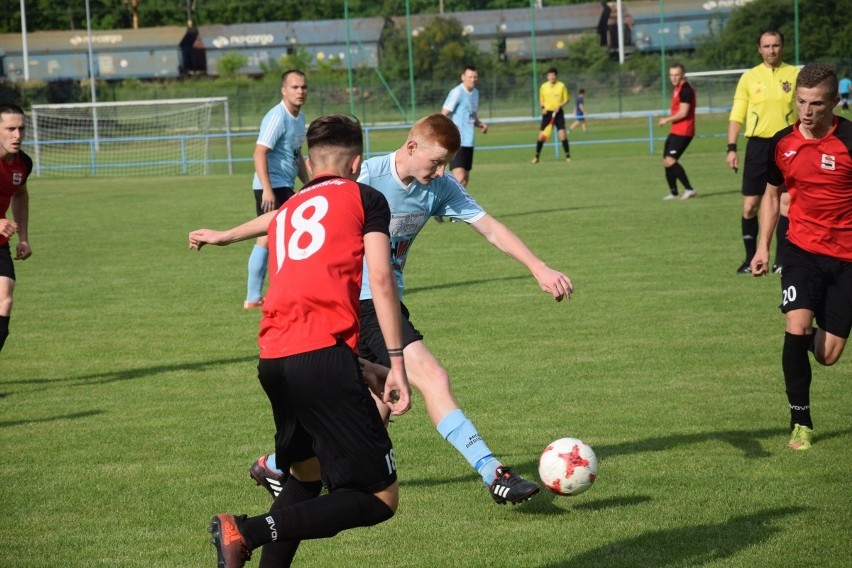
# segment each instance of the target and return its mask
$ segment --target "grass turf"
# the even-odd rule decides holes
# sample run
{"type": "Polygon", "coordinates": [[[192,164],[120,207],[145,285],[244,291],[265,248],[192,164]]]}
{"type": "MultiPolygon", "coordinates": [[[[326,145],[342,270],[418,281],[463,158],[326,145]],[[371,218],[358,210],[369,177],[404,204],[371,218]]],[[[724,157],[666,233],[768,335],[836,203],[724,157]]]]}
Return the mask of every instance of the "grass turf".
{"type": "MultiPolygon", "coordinates": [[[[396,518],[376,528],[349,531],[333,539],[302,544],[295,566],[518,567],[643,566],[841,566],[852,554],[847,528],[852,524],[850,390],[852,356],[827,369],[814,364],[813,400],[817,442],[809,453],[785,450],[788,417],[779,362],[783,331],[777,275],[759,279],[733,275],[741,259],[738,178],[724,168],[723,141],[697,138],[681,160],[700,196],[688,202],[662,202],[666,189],[659,155],[649,157],[647,144],[574,144],[570,166],[547,155],[536,167],[529,164],[530,150],[478,151],[469,190],[487,210],[515,230],[540,257],[572,278],[577,291],[570,303],[557,304],[540,292],[525,269],[504,257],[462,224],[430,223],[419,237],[407,268],[407,303],[427,342],[451,373],[457,398],[497,456],[527,477],[535,478],[538,452],[560,436],[582,437],[594,447],[600,460],[599,480],[586,494],[570,499],[545,493],[518,507],[496,507],[473,471],[435,432],[417,395],[411,412],[390,425],[400,472],[402,499],[396,518]]],[[[32,259],[16,263],[18,278],[10,337],[0,359],[0,482],[2,566],[14,567],[98,566],[131,567],[212,566],[216,560],[204,529],[215,512],[261,513],[270,499],[247,478],[250,462],[272,448],[272,424],[267,401],[255,378],[257,313],[242,310],[249,243],[196,253],[186,250],[187,231],[203,226],[223,228],[246,220],[253,210],[247,177],[30,180],[32,259]]],[[[478,138],[479,144],[534,140],[534,130],[506,125],[478,138]]],[[[590,134],[572,133],[572,140],[592,141],[622,134],[630,124],[590,124],[590,134]]],[[[720,120],[702,133],[724,132],[720,120]]]]}

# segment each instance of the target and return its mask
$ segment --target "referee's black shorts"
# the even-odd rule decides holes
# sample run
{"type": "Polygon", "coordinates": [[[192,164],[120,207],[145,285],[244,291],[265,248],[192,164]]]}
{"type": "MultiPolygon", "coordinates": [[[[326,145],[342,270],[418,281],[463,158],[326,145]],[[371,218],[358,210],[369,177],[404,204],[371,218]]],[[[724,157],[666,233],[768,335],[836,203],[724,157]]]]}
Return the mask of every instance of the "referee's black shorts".
{"type": "MultiPolygon", "coordinates": [[[[556,113],[554,120],[554,129],[557,130],[565,130],[565,124],[564,109],[559,109],[556,113]]],[[[544,130],[550,122],[553,117],[553,111],[547,111],[541,115],[540,131],[544,130]]]]}
{"type": "Polygon", "coordinates": [[[340,342],[330,347],[282,358],[258,360],[258,377],[271,403],[276,427],[276,463],[285,472],[291,464],[316,456],[322,465],[322,478],[329,491],[344,489],[375,493],[392,485],[397,478],[395,461],[389,436],[372,397],[362,377],[356,354],[345,344],[340,342]]]}
{"type": "Polygon", "coordinates": [[[771,139],[767,138],[749,137],[746,144],[745,158],[741,191],[743,196],[764,196],[767,180],[767,171],[770,151],[771,139]]]}

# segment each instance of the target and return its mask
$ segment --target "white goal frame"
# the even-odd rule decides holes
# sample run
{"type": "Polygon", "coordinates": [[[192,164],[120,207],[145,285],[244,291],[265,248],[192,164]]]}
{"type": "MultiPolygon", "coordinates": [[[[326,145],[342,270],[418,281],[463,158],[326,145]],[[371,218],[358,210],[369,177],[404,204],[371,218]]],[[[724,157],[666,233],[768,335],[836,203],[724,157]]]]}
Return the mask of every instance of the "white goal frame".
{"type": "Polygon", "coordinates": [[[66,167],[77,175],[87,171],[92,176],[98,175],[98,170],[108,168],[112,175],[130,175],[209,174],[212,162],[227,162],[227,174],[233,174],[233,150],[228,97],[195,98],[84,103],[32,105],[30,123],[35,175],[40,176],[52,170],[61,170],[64,166],[51,166],[52,157],[58,152],[75,146],[77,154],[82,154],[81,145],[89,145],[89,164],[77,164],[66,167]],[[112,133],[106,125],[124,125],[146,115],[166,124],[181,114],[193,118],[189,113],[196,113],[196,123],[190,126],[177,124],[177,120],[156,134],[137,134],[132,126],[126,130],[116,127],[112,133]],[[98,162],[98,157],[121,145],[123,155],[131,157],[124,163],[98,162]],[[210,159],[210,141],[224,138],[226,158],[217,160],[210,159]],[[144,159],[134,155],[134,150],[158,145],[162,147],[163,156],[144,159]],[[216,106],[221,106],[223,115],[221,123],[216,125],[217,133],[211,133],[211,116],[216,106]],[[63,118],[76,125],[63,128],[63,118]],[[56,120],[55,124],[49,126],[49,120],[56,120]]]}

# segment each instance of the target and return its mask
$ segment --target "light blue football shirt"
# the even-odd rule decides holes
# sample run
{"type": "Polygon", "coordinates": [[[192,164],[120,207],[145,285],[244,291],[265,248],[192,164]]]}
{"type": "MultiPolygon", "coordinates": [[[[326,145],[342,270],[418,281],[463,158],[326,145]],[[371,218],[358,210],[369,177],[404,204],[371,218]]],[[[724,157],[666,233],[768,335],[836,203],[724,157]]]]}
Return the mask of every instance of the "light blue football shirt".
{"type": "MultiPolygon", "coordinates": [[[[295,180],[298,174],[299,158],[300,149],[305,139],[305,122],[304,115],[300,112],[296,117],[290,113],[282,101],[268,112],[263,118],[256,144],[263,145],[270,149],[267,155],[270,182],[273,188],[294,187],[295,180]]],[[[253,189],[263,189],[256,172],[252,184],[253,189]]]]}
{"type": "MultiPolygon", "coordinates": [[[[391,210],[390,235],[392,265],[400,298],[402,298],[404,285],[403,271],[409,251],[415,238],[432,216],[448,217],[471,223],[479,221],[486,213],[449,172],[425,185],[414,179],[408,186],[404,184],[395,170],[395,152],[388,155],[369,159],[363,162],[358,181],[373,187],[386,197],[391,210]]],[[[360,300],[371,299],[368,270],[365,262],[360,300]]]]}
{"type": "Polygon", "coordinates": [[[470,147],[474,147],[474,137],[476,114],[478,113],[479,101],[479,92],[476,87],[470,92],[465,89],[463,84],[459,84],[450,91],[442,107],[450,112],[450,117],[459,129],[461,137],[461,146],[470,147]]]}

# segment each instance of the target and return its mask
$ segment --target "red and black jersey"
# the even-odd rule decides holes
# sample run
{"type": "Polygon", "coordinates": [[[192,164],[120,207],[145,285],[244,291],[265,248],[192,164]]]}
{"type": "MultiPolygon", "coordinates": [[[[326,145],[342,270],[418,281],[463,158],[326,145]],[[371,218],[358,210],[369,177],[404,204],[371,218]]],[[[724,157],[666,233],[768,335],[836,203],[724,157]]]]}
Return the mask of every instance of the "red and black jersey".
{"type": "Polygon", "coordinates": [[[689,110],[685,118],[677,122],[672,122],[670,133],[675,135],[693,137],[695,136],[695,121],[696,99],[696,93],[691,84],[686,81],[682,81],[673,91],[671,106],[671,115],[677,114],[681,103],[690,105],[689,110]]]}
{"type": "MultiPolygon", "coordinates": [[[[31,172],[33,167],[32,159],[24,152],[20,151],[9,160],[0,159],[0,218],[5,218],[11,202],[12,197],[20,188],[26,184],[27,179],[31,172]]],[[[8,239],[4,236],[0,236],[0,245],[7,243],[8,239]]]]}
{"type": "Polygon", "coordinates": [[[806,251],[852,262],[852,123],[841,117],[834,117],[834,123],[828,134],[820,139],[806,139],[799,131],[799,122],[777,133],[771,143],[767,181],[776,187],[786,183],[790,198],[788,240],[806,251]]]}
{"type": "Polygon", "coordinates": [[[304,186],[296,195],[283,204],[268,227],[270,286],[265,297],[259,335],[260,357],[266,359],[283,357],[329,347],[341,340],[357,352],[359,325],[359,296],[361,288],[364,254],[364,235],[373,232],[389,234],[390,210],[385,196],[369,186],[340,177],[321,177],[304,186]]]}

